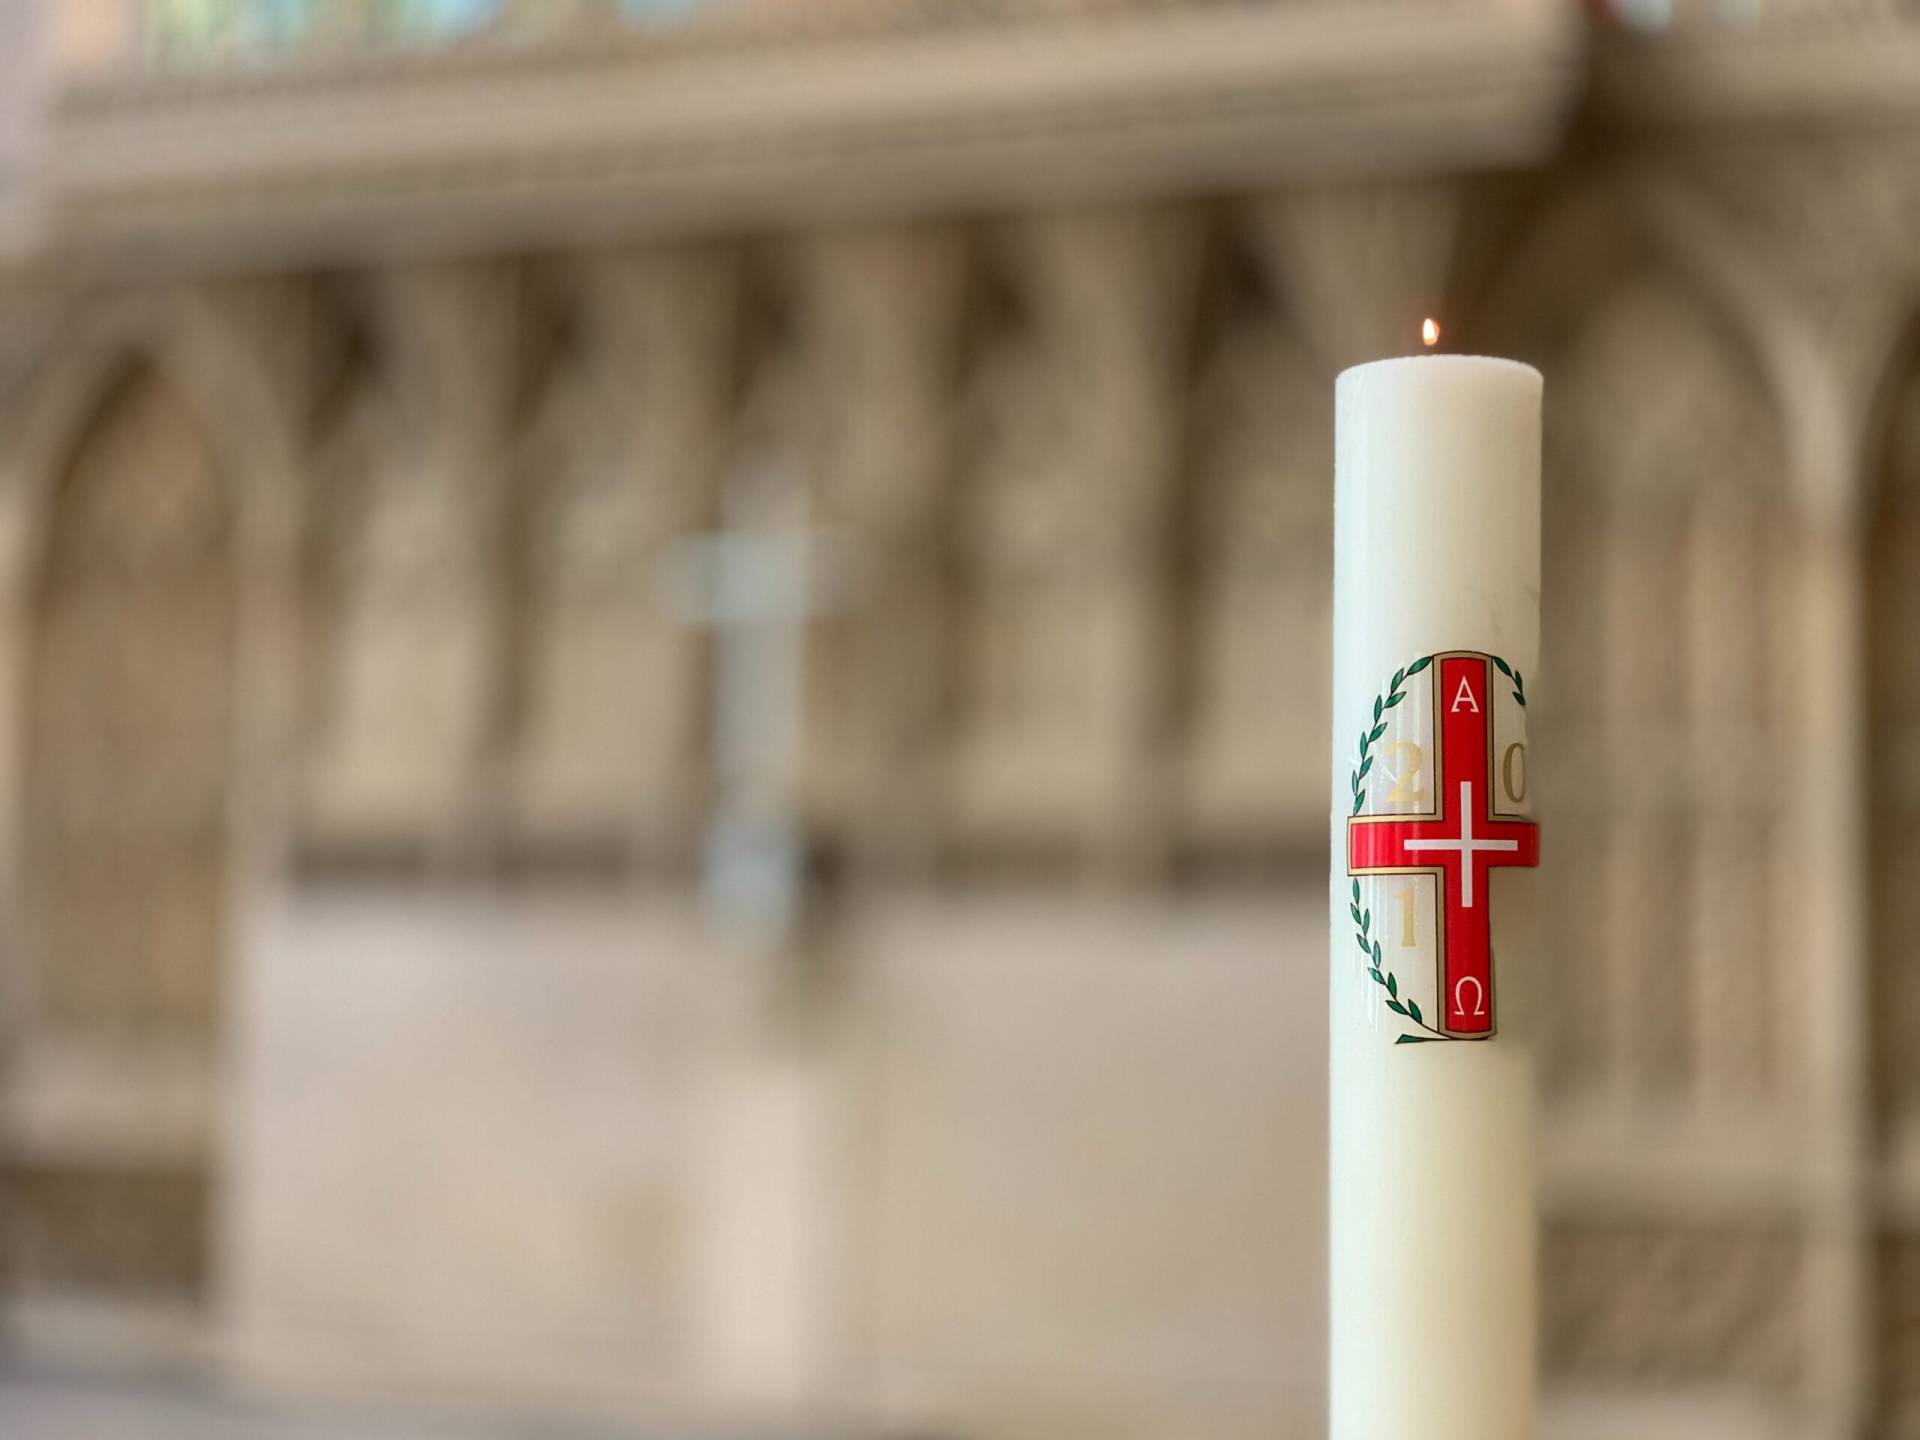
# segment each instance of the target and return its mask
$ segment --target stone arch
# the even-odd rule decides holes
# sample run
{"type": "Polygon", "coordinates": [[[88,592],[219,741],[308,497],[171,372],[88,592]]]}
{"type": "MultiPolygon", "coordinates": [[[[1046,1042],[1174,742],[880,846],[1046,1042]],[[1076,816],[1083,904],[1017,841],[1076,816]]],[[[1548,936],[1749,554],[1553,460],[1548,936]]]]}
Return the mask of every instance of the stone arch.
{"type": "Polygon", "coordinates": [[[1202,232],[1190,212],[1150,209],[1060,213],[1018,222],[983,237],[972,326],[958,385],[954,495],[955,659],[951,832],[960,858],[1091,867],[1138,876],[1165,863],[1169,787],[1177,782],[1167,761],[1172,663],[1166,628],[1172,565],[1168,531],[1176,490],[1188,353],[1202,232]]]}
{"type": "Polygon", "coordinates": [[[512,839],[517,848],[581,856],[663,859],[687,845],[701,797],[704,699],[701,634],[662,603],[663,577],[675,548],[708,524],[731,406],[735,274],[725,259],[676,252],[618,253],[546,268],[531,283],[525,327],[536,339],[519,357],[527,397],[513,438],[508,565],[512,598],[511,691],[512,839]]]}
{"type": "Polygon", "coordinates": [[[199,293],[131,296],[75,310],[63,330],[64,343],[50,352],[8,417],[0,443],[0,608],[15,622],[0,628],[0,734],[0,863],[13,859],[21,766],[20,699],[25,687],[22,621],[45,561],[50,507],[75,447],[109,391],[133,368],[147,367],[164,381],[207,438],[233,503],[240,587],[239,682],[248,699],[236,738],[237,791],[251,855],[263,866],[275,864],[283,821],[278,780],[290,705],[290,615],[296,538],[303,515],[293,425],[265,352],[269,348],[240,309],[199,293]]]}
{"type": "Polygon", "coordinates": [[[31,595],[22,868],[38,1016],[59,1026],[211,1031],[218,1023],[216,964],[225,912],[226,806],[233,727],[236,601],[231,506],[205,434],[175,391],[150,365],[131,363],[105,388],[73,447],[47,511],[45,543],[31,595]],[[68,894],[91,880],[96,894],[68,894]],[[177,899],[194,913],[172,914],[177,899]]]}
{"type": "Polygon", "coordinates": [[[4,1138],[9,1277],[23,1299],[105,1292],[188,1304],[204,1299],[215,1278],[209,1231],[217,1193],[221,1075],[230,957],[244,928],[251,863],[272,863],[269,752],[280,723],[281,606],[288,464],[280,411],[243,328],[210,304],[180,300],[107,306],[74,319],[65,348],[42,368],[3,456],[4,566],[7,775],[3,813],[9,874],[16,886],[9,1110],[20,1126],[4,1138]]]}
{"type": "Polygon", "coordinates": [[[1231,867],[1277,852],[1325,801],[1331,661],[1333,376],[1294,310],[1287,280],[1292,253],[1244,216],[1232,215],[1215,236],[1199,291],[1191,383],[1185,398],[1180,594],[1184,602],[1180,673],[1183,826],[1194,863],[1231,867]]]}
{"type": "Polygon", "coordinates": [[[1790,621],[1803,566],[1788,428],[1781,412],[1779,343],[1746,321],[1758,299],[1733,238],[1717,254],[1699,216],[1628,174],[1576,194],[1541,226],[1494,295],[1482,330],[1502,348],[1539,361],[1548,375],[1544,630],[1540,778],[1556,824],[1546,886],[1555,937],[1575,951],[1554,967],[1549,1073],[1564,1088],[1631,1096],[1790,1096],[1799,1043],[1788,1021],[1799,990],[1793,915],[1774,879],[1791,861],[1797,792],[1755,783],[1793,742],[1799,703],[1789,690],[1801,634],[1790,621]]]}
{"type": "Polygon", "coordinates": [[[930,224],[833,231],[806,242],[802,254],[811,317],[809,346],[819,413],[805,442],[814,451],[816,518],[825,530],[824,604],[809,635],[806,790],[819,845],[817,869],[829,881],[841,861],[895,874],[926,867],[933,859],[939,827],[953,600],[947,554],[953,494],[952,409],[959,375],[973,234],[966,224],[930,224]]]}
{"type": "Polygon", "coordinates": [[[514,397],[510,353],[514,307],[512,275],[504,266],[428,267],[316,287],[314,329],[337,334],[322,388],[328,399],[312,426],[312,509],[304,571],[306,729],[298,765],[301,864],[401,867],[468,863],[494,844],[499,800],[496,785],[502,702],[500,532],[506,440],[514,397]]]}
{"type": "Polygon", "coordinates": [[[1796,1211],[1758,1194],[1748,1227],[1726,1236],[1689,1223],[1687,1207],[1733,1172],[1760,1175],[1789,1146],[1818,1144],[1831,1052],[1813,986],[1843,981],[1821,914],[1830,904],[1825,813],[1844,736],[1823,732],[1833,664],[1819,627],[1822,525],[1844,502],[1814,460],[1832,397],[1796,383],[1816,349],[1749,239],[1716,220],[1705,205],[1628,166],[1574,193],[1532,233],[1489,305],[1490,343],[1538,362],[1547,376],[1543,659],[1535,714],[1546,843],[1542,895],[1544,1062],[1555,1107],[1542,1287],[1542,1349],[1549,1374],[1637,1384],[1727,1381],[1777,1394],[1806,1387],[1835,1351],[1810,1319],[1831,1296],[1840,1266],[1811,1260],[1796,1211]],[[1621,1255],[1662,1255],[1656,1271],[1636,1273],[1621,1255]],[[1662,1276],[1686,1276],[1684,1304],[1662,1293],[1662,1276]],[[1657,1168],[1668,1184],[1635,1183],[1657,1168]]]}

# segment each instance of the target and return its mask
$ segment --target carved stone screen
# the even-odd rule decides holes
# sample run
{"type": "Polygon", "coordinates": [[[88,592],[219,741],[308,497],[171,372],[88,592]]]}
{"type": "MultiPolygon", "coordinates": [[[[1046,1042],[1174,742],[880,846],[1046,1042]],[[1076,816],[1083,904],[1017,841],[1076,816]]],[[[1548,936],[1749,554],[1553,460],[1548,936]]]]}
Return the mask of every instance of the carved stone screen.
{"type": "Polygon", "coordinates": [[[229,821],[236,623],[232,513],[202,424],[161,376],[135,367],[110,388],[79,435],[48,505],[32,629],[21,897],[28,974],[26,1113],[48,1106],[54,1118],[79,1095],[106,1087],[118,1096],[113,1121],[80,1135],[34,1134],[9,1157],[8,1262],[16,1288],[190,1295],[204,1281],[208,1154],[195,1144],[158,1144],[135,1077],[204,1071],[221,1026],[229,919],[229,821]]]}
{"type": "Polygon", "coordinates": [[[976,1440],[1270,1440],[1320,1426],[1326,826],[1333,377],[1347,364],[1422,347],[1519,355],[1547,374],[1543,665],[1535,686],[1542,858],[1543,1421],[1549,1440],[1843,1440],[1920,1433],[1920,964],[1920,399],[1919,27],[1899,0],[1565,4],[1418,0],[102,0],[62,7],[57,43],[106,69],[47,77],[48,114],[0,176],[0,686],[13,743],[0,760],[0,1321],[91,1361],[159,1309],[202,1374],[288,1380],[307,1394],[462,1387],[481,1406],[614,1410],[643,1430],[680,1417],[834,1415],[976,1440]],[[781,899],[779,935],[725,903],[727,861],[781,899]],[[806,554],[758,592],[711,557],[806,554]],[[723,587],[761,627],[722,624],[723,587]]]}

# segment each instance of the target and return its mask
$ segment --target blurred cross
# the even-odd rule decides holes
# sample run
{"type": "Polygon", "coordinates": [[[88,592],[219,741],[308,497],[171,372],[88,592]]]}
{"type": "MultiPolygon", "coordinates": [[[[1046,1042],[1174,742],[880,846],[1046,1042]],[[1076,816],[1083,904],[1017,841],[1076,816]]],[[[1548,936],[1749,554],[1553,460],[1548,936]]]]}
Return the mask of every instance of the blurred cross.
{"type": "Polygon", "coordinates": [[[669,602],[683,620],[715,631],[711,718],[717,793],[707,841],[705,888],[708,902],[722,918],[776,940],[790,935],[799,921],[808,851],[798,810],[805,709],[804,673],[807,625],[811,618],[837,607],[839,567],[833,538],[806,525],[806,494],[777,460],[762,460],[739,468],[723,489],[720,530],[681,541],[666,557],[664,579],[669,602]]]}

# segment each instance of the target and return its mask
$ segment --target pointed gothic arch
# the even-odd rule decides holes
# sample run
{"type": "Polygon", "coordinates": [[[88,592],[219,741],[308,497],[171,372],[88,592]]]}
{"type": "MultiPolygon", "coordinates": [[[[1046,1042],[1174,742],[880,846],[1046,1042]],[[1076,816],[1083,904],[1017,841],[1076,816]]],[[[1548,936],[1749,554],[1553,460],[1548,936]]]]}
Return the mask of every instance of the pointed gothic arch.
{"type": "Polygon", "coordinates": [[[1171,839],[1164,821],[1175,776],[1166,758],[1172,655],[1166,629],[1174,547],[1167,541],[1180,463],[1180,426],[1202,232],[1191,214],[1153,209],[1070,212],[1023,220],[987,236],[981,252],[978,324],[958,382],[954,495],[955,652],[951,834],[963,861],[1090,867],[1138,875],[1164,864],[1171,839]]]}
{"type": "Polygon", "coordinates": [[[611,254],[537,272],[524,311],[533,341],[519,356],[526,396],[514,436],[506,562],[511,592],[510,700],[511,836],[517,852],[588,859],[616,867],[636,858],[661,861],[687,848],[701,797],[704,696],[701,636],[662,603],[663,577],[673,547],[709,525],[730,407],[736,275],[726,260],[661,251],[611,254]]]}
{"type": "Polygon", "coordinates": [[[23,400],[0,458],[0,600],[8,617],[0,662],[7,704],[0,828],[19,889],[9,910],[9,1128],[0,1138],[10,1285],[18,1302],[109,1295],[160,1302],[192,1316],[215,1282],[210,1219],[218,1194],[222,1069],[232,943],[242,930],[255,867],[272,863],[275,823],[267,761],[283,720],[284,581],[291,465],[280,408],[242,318],[194,298],[112,304],[75,314],[23,400]],[[98,1106],[81,1142],[45,1148],[78,1084],[98,1106]]]}
{"type": "Polygon", "coordinates": [[[469,859],[491,845],[500,801],[494,785],[503,696],[498,572],[505,443],[514,396],[506,353],[512,332],[513,278],[504,266],[408,270],[370,282],[317,286],[315,328],[339,331],[324,377],[329,402],[312,427],[311,508],[304,579],[306,728],[299,763],[298,834],[301,866],[414,867],[469,859]]]}
{"type": "Polygon", "coordinates": [[[75,307],[0,430],[0,609],[15,622],[0,628],[0,694],[17,697],[0,715],[0,858],[12,857],[23,751],[17,696],[24,694],[22,624],[47,558],[51,511],[66,468],[102,403],[130,372],[144,368],[160,378],[206,438],[223,484],[230,489],[240,589],[239,682],[248,699],[235,739],[241,814],[255,868],[271,866],[285,826],[277,777],[292,702],[290,624],[299,528],[304,518],[294,424],[265,329],[283,317],[196,291],[140,294],[75,307]]]}
{"type": "Polygon", "coordinates": [[[1790,1094],[1804,1056],[1789,1017],[1803,978],[1793,973],[1792,916],[1766,924],[1798,794],[1782,786],[1748,786],[1739,778],[1786,746],[1798,699],[1782,690],[1798,637],[1788,618],[1805,577],[1799,535],[1809,502],[1798,490],[1778,337],[1763,333],[1771,303],[1748,252],[1668,194],[1625,169],[1575,193],[1550,210],[1505,267],[1473,329],[1473,342],[1537,360],[1547,374],[1544,626],[1540,780],[1557,822],[1546,882],[1557,934],[1578,953],[1553,969],[1563,984],[1548,1006],[1550,1074],[1557,1086],[1598,1095],[1790,1094]]]}
{"type": "Polygon", "coordinates": [[[1808,463],[1819,418],[1789,380],[1810,344],[1753,245],[1701,208],[1627,169],[1581,191],[1544,220],[1496,290],[1477,338],[1541,363],[1547,382],[1542,673],[1536,710],[1540,793],[1549,824],[1542,902],[1545,1067],[1554,1108],[1543,1290],[1543,1346],[1552,1375],[1675,1385],[1734,1370],[1767,1393],[1841,1382],[1855,1253],[1812,1245],[1792,1192],[1791,1156],[1844,1129],[1824,987],[1845,984],[1847,958],[1822,923],[1837,904],[1824,827],[1844,736],[1829,734],[1834,661],[1819,625],[1831,477],[1808,463]],[[1684,1202],[1740,1168],[1753,1218],[1726,1244],[1691,1220],[1684,1202]],[[1686,1296],[1665,1293],[1659,1277],[1593,1259],[1626,1232],[1685,1257],[1686,1296]],[[1685,1303],[1703,1318],[1694,1330],[1668,1323],[1685,1303]],[[1803,1312],[1826,1316],[1823,1330],[1794,1322],[1803,1312]]]}
{"type": "Polygon", "coordinates": [[[1315,813],[1325,794],[1332,634],[1332,373],[1320,359],[1290,301],[1288,252],[1259,225],[1223,226],[1200,291],[1193,366],[1184,425],[1189,493],[1183,506],[1182,590],[1188,638],[1181,647],[1182,819],[1195,861],[1230,864],[1275,853],[1294,840],[1299,817],[1315,813]]]}
{"type": "Polygon", "coordinates": [[[49,504],[44,548],[32,595],[24,804],[22,904],[38,1019],[58,1027],[158,1029],[208,1037],[219,1024],[219,963],[226,920],[228,791],[234,730],[236,575],[230,495],[197,417],[153,366],[134,362],[113,379],[78,436],[49,504]]]}

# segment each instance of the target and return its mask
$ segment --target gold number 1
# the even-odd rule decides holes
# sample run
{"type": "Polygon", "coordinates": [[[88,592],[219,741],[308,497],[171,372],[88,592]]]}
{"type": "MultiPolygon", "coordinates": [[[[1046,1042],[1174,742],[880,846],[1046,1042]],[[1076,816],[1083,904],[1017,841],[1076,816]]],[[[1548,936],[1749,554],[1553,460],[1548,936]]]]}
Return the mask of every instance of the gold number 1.
{"type": "Polygon", "coordinates": [[[1417,943],[1415,920],[1415,887],[1413,881],[1409,879],[1397,894],[1402,909],[1401,922],[1401,938],[1400,943],[1402,947],[1414,947],[1417,943]]]}

